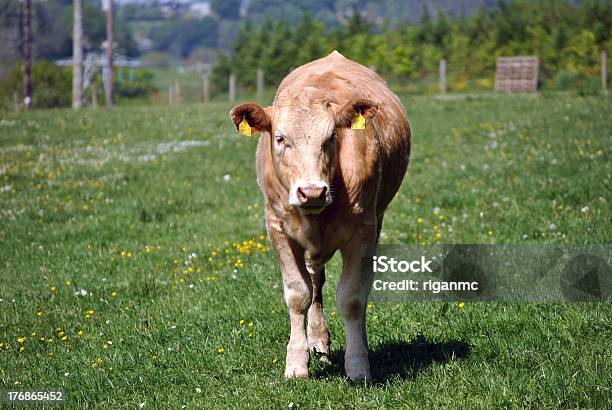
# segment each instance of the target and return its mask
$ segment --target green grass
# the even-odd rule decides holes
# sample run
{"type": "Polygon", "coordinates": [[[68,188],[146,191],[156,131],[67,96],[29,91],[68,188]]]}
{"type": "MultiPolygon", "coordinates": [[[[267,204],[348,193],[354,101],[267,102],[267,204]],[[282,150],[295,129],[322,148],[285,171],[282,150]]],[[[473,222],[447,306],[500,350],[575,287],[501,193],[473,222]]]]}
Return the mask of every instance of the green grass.
{"type": "MultiPolygon", "coordinates": [[[[133,408],[144,402],[146,408],[269,408],[335,408],[608,407],[612,402],[611,304],[466,303],[465,308],[441,303],[375,303],[367,311],[374,385],[351,387],[342,376],[344,329],[333,302],[340,264],[337,257],[329,264],[325,309],[332,336],[333,365],[311,364],[311,380],[285,382],[282,377],[289,327],[278,266],[262,235],[262,199],[255,182],[254,155],[257,140],[238,136],[228,119],[227,103],[72,112],[67,110],[5,115],[0,121],[0,359],[0,389],[62,388],[67,392],[70,408],[133,408]]],[[[404,185],[387,212],[381,240],[386,243],[517,243],[610,244],[612,236],[611,189],[612,176],[610,98],[553,95],[540,97],[516,96],[440,100],[413,96],[404,101],[414,128],[412,161],[404,185]]]]}

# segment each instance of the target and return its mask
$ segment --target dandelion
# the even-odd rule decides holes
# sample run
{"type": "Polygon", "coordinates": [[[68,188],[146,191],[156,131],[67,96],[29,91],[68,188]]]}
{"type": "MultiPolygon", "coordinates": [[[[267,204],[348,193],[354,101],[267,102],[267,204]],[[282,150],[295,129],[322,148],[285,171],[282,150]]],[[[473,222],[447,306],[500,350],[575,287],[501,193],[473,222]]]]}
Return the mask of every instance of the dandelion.
{"type": "Polygon", "coordinates": [[[57,289],[56,288],[55,286],[52,286],[50,289],[51,292],[54,293],[55,293],[57,289]]]}
{"type": "Polygon", "coordinates": [[[493,230],[488,230],[487,234],[489,235],[487,236],[492,236],[493,234],[493,230]]]}
{"type": "Polygon", "coordinates": [[[464,302],[460,302],[458,305],[459,308],[464,308],[465,304],[464,302]]]}
{"type": "Polygon", "coordinates": [[[225,351],[224,347],[220,347],[217,349],[218,353],[224,353],[225,351]]]}
{"type": "Polygon", "coordinates": [[[81,336],[85,333],[84,332],[83,330],[79,330],[77,334],[80,336],[81,336]]]}
{"type": "Polygon", "coordinates": [[[71,286],[71,281],[69,280],[65,280],[64,282],[66,286],[71,286]]]}
{"type": "Polygon", "coordinates": [[[25,346],[21,346],[19,349],[19,352],[22,352],[26,349],[25,346]]]}
{"type": "Polygon", "coordinates": [[[118,293],[115,291],[114,290],[111,294],[112,297],[116,297],[118,293]]]}
{"type": "Polygon", "coordinates": [[[254,323],[253,322],[249,322],[248,327],[252,327],[250,328],[254,327],[254,323]]]}
{"type": "Polygon", "coordinates": [[[368,309],[372,309],[374,308],[374,304],[372,303],[368,303],[367,307],[368,309]]]}
{"type": "Polygon", "coordinates": [[[417,219],[417,224],[421,224],[423,223],[423,219],[420,217],[418,218],[417,219]]]}
{"type": "Polygon", "coordinates": [[[39,310],[36,312],[36,316],[38,317],[42,317],[44,314],[45,313],[41,310],[39,310]]]}
{"type": "Polygon", "coordinates": [[[27,339],[26,337],[21,337],[16,340],[20,343],[24,343],[27,339]]]}
{"type": "Polygon", "coordinates": [[[63,336],[61,339],[61,341],[67,341],[68,340],[68,336],[63,336]]]}
{"type": "Polygon", "coordinates": [[[272,361],[272,364],[276,364],[278,361],[278,357],[276,356],[275,355],[272,361]]]}

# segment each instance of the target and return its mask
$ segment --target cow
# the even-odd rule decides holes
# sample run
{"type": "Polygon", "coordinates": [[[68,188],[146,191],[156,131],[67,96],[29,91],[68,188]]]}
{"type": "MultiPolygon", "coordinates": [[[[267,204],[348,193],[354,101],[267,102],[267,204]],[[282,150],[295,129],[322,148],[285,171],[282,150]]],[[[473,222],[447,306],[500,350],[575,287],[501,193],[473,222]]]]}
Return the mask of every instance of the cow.
{"type": "Polygon", "coordinates": [[[343,318],[346,328],[345,370],[350,381],[371,380],[365,320],[367,300],[373,278],[371,274],[362,269],[362,258],[378,243],[385,210],[398,191],[407,169],[410,152],[411,128],[400,100],[376,73],[334,51],[327,56],[299,67],[286,76],[279,86],[272,105],[264,108],[254,103],[244,103],[233,108],[229,115],[239,131],[246,135],[260,133],[256,155],[257,182],[264,196],[266,229],[280,265],[291,328],[286,357],[285,378],[307,378],[310,352],[316,354],[321,361],[329,362],[330,342],[328,327],[324,318],[322,288],[325,281],[325,265],[339,249],[343,260],[342,271],[336,291],[337,309],[343,318]]]}

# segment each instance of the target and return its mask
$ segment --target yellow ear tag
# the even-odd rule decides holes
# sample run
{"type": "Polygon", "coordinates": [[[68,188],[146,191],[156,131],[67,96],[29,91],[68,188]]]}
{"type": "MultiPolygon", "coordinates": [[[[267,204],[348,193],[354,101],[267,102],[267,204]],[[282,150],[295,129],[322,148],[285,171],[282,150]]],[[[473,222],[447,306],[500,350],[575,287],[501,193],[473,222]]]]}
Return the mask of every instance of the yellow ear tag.
{"type": "Polygon", "coordinates": [[[243,119],[239,124],[238,130],[240,134],[245,135],[243,136],[251,137],[252,135],[252,131],[250,126],[246,119],[246,117],[243,117],[243,119]]]}
{"type": "Polygon", "coordinates": [[[361,113],[361,111],[358,111],[358,112],[353,119],[351,125],[351,129],[365,129],[366,127],[365,119],[361,113]]]}

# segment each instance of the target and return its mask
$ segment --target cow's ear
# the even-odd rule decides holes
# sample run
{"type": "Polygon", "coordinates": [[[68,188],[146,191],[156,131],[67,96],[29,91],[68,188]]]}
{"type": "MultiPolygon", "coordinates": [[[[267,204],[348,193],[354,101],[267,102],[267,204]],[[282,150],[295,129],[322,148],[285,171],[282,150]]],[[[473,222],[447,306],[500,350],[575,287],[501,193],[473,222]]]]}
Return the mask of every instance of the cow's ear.
{"type": "Polygon", "coordinates": [[[364,99],[358,99],[345,104],[336,114],[336,128],[343,128],[364,129],[376,114],[378,110],[378,104],[372,100],[364,99]]]}
{"type": "Polygon", "coordinates": [[[271,120],[270,111],[271,107],[263,108],[257,104],[253,103],[247,103],[236,106],[230,111],[230,116],[235,125],[237,130],[242,134],[249,137],[258,132],[271,132],[271,120]]]}

